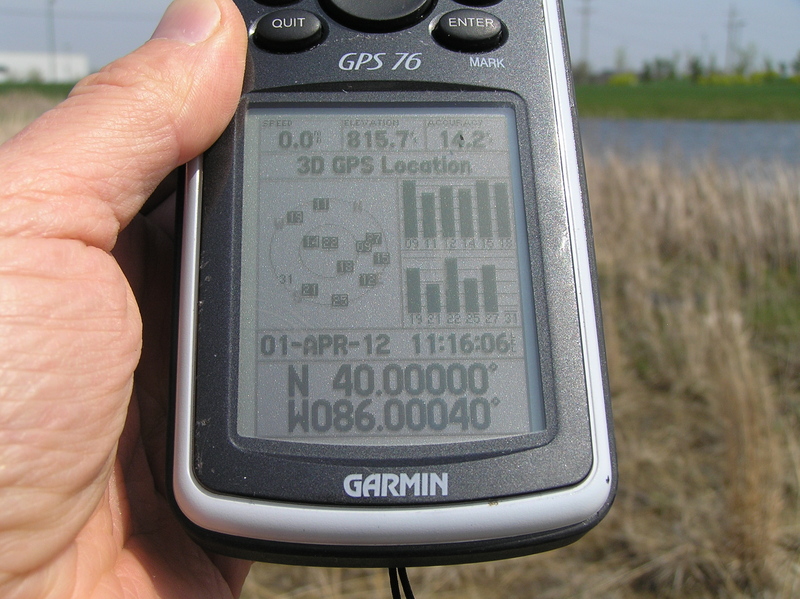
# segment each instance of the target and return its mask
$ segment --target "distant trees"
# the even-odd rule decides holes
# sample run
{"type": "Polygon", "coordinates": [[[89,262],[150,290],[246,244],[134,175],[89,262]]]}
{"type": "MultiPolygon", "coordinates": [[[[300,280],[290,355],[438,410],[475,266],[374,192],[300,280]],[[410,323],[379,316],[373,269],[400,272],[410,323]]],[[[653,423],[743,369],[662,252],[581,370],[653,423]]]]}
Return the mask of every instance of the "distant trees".
{"type": "Polygon", "coordinates": [[[701,59],[696,56],[691,56],[688,62],[688,75],[690,80],[694,83],[699,83],[702,78],[704,74],[704,66],[701,59]]]}
{"type": "Polygon", "coordinates": [[[640,80],[646,83],[656,81],[673,81],[677,79],[678,72],[677,59],[675,58],[670,59],[666,58],[655,58],[653,61],[645,62],[640,73],[640,80]]]}
{"type": "Polygon", "coordinates": [[[615,70],[600,74],[589,73],[584,66],[576,80],[580,82],[608,83],[612,85],[631,85],[675,81],[687,81],[695,84],[716,85],[747,84],[763,84],[789,81],[800,83],[800,52],[791,64],[781,63],[776,66],[772,59],[765,58],[760,69],[756,67],[758,52],[753,45],[738,51],[729,73],[719,69],[713,56],[705,60],[699,55],[690,55],[682,61],[682,57],[678,53],[671,57],[658,57],[644,62],[639,72],[627,68],[619,57],[624,55],[623,51],[618,50],[615,70]]]}
{"type": "Polygon", "coordinates": [[[683,55],[676,53],[671,57],[658,57],[645,61],[638,71],[628,66],[627,55],[624,48],[618,48],[615,57],[615,68],[602,72],[593,72],[585,62],[573,63],[573,76],[577,84],[603,84],[626,86],[663,82],[682,81],[700,85],[723,85],[793,83],[800,84],[800,50],[793,61],[776,63],[769,57],[764,58],[760,67],[757,66],[758,54],[756,47],[751,45],[746,48],[737,50],[735,60],[727,71],[717,66],[716,56],[702,57],[696,54],[683,55]]]}

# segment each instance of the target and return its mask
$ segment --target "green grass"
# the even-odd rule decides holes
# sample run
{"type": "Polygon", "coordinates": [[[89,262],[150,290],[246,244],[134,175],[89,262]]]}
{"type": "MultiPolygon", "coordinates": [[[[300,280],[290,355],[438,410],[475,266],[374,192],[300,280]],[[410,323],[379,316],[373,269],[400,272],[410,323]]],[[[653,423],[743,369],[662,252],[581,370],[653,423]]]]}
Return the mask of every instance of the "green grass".
{"type": "MultiPolygon", "coordinates": [[[[623,86],[619,85],[579,85],[576,90],[579,113],[581,117],[614,118],[690,119],[703,120],[756,120],[783,121],[800,120],[800,82],[778,82],[767,84],[697,85],[682,81],[623,86]]],[[[0,96],[11,93],[25,93],[57,99],[65,98],[75,84],[13,83],[1,83],[0,96]]]]}
{"type": "Polygon", "coordinates": [[[697,85],[686,82],[663,82],[628,86],[596,85],[579,85],[576,91],[579,114],[583,117],[722,120],[760,120],[779,121],[800,120],[800,84],[787,82],[758,85],[697,85]]]}
{"type": "Polygon", "coordinates": [[[800,274],[793,268],[773,268],[765,272],[756,292],[752,293],[745,305],[745,315],[753,330],[755,338],[762,348],[770,348],[771,353],[783,356],[783,362],[789,361],[800,366],[800,301],[800,274]]]}
{"type": "Polygon", "coordinates": [[[8,83],[0,83],[0,95],[15,93],[19,93],[43,96],[50,98],[62,99],[66,97],[74,86],[74,83],[60,83],[56,84],[44,83],[24,83],[10,82],[8,83]]]}

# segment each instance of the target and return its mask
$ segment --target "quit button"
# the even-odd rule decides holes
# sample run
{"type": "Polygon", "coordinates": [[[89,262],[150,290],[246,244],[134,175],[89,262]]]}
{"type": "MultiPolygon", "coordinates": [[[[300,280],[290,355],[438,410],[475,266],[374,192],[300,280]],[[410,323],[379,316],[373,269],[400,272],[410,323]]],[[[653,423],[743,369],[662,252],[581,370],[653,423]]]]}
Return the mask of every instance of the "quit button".
{"type": "Polygon", "coordinates": [[[505,41],[506,31],[504,24],[498,18],[491,14],[483,11],[471,9],[460,9],[444,14],[439,20],[433,32],[434,37],[438,43],[449,49],[462,52],[479,51],[477,52],[493,50],[498,47],[505,41]]]}
{"type": "Polygon", "coordinates": [[[320,42],[324,36],[325,29],[321,20],[311,12],[297,9],[285,9],[272,12],[262,17],[256,26],[253,35],[256,45],[271,52],[282,53],[298,52],[310,48],[320,42]]]}

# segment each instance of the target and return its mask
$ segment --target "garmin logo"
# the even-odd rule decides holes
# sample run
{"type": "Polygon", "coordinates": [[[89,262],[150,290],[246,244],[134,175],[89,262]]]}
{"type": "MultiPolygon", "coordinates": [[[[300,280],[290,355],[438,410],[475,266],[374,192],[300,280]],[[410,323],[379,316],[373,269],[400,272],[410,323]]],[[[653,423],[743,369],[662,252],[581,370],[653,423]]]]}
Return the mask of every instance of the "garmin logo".
{"type": "Polygon", "coordinates": [[[345,477],[343,486],[347,495],[354,498],[379,497],[403,497],[410,496],[419,497],[448,496],[448,472],[439,474],[433,473],[416,473],[410,476],[405,473],[385,473],[364,475],[360,474],[352,474],[345,477]]]}

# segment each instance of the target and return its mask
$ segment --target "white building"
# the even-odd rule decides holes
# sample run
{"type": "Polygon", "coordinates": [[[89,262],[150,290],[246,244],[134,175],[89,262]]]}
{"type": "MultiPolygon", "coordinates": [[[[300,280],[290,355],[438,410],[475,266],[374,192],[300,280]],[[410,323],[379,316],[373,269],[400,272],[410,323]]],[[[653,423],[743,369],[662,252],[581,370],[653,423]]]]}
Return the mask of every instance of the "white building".
{"type": "Polygon", "coordinates": [[[17,81],[25,82],[30,81],[39,81],[49,83],[69,83],[76,82],[90,73],[88,56],[81,54],[64,54],[9,52],[0,52],[0,82],[17,81]]]}

